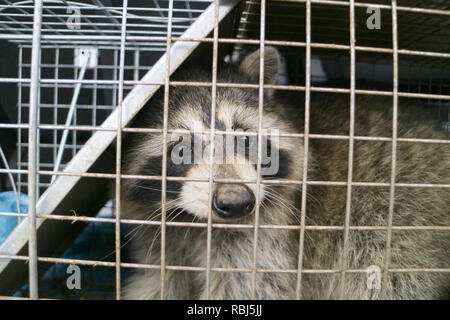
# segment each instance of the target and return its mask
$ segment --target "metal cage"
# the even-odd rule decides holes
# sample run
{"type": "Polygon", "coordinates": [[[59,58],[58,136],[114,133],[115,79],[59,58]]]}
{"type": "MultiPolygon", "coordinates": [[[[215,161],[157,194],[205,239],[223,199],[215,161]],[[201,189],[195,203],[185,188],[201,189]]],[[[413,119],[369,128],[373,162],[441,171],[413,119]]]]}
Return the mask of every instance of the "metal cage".
{"type": "MultiPolygon", "coordinates": [[[[351,96],[353,113],[355,95],[392,96],[394,115],[399,97],[425,100],[436,113],[436,119],[450,132],[450,4],[446,1],[398,1],[257,0],[161,0],[145,1],[85,0],[81,1],[49,0],[22,1],[2,0],[0,4],[1,52],[0,84],[2,165],[0,169],[2,190],[14,189],[17,203],[21,194],[28,195],[27,213],[18,204],[16,212],[0,212],[0,217],[17,217],[18,225],[0,245],[0,294],[2,298],[60,298],[64,295],[45,292],[45,270],[54,265],[79,265],[112,273],[110,287],[116,293],[105,297],[120,299],[122,278],[126,276],[124,269],[141,268],[160,269],[163,295],[165,270],[183,270],[205,273],[207,286],[210,272],[250,272],[254,283],[259,272],[288,272],[297,283],[297,297],[301,298],[302,278],[305,273],[362,273],[367,270],[313,270],[304,268],[302,262],[305,230],[330,230],[343,232],[345,240],[351,230],[380,230],[375,226],[355,226],[350,224],[350,198],[353,187],[382,185],[391,189],[386,245],[388,257],[382,272],[450,272],[450,266],[440,269],[396,270],[389,267],[389,250],[392,230],[429,228],[450,231],[450,226],[434,227],[404,227],[392,225],[395,188],[399,186],[395,178],[395,156],[392,157],[392,173],[389,183],[366,183],[352,181],[351,161],[346,181],[312,181],[308,179],[308,155],[306,150],[302,180],[278,182],[301,186],[300,224],[296,226],[259,225],[257,217],[255,225],[213,224],[210,209],[208,222],[179,223],[167,221],[164,213],[160,221],[129,220],[120,217],[120,181],[124,179],[179,179],[166,176],[163,162],[163,175],[156,177],[127,176],[121,173],[121,143],[123,134],[135,132],[159,132],[167,136],[167,128],[130,128],[130,124],[136,114],[159,88],[168,92],[170,86],[208,86],[214,88],[228,85],[217,82],[217,60],[234,60],[252,47],[277,46],[282,54],[285,66],[277,85],[243,85],[260,89],[259,111],[263,115],[263,89],[274,89],[278,92],[299,91],[305,93],[305,108],[308,115],[311,93],[342,93],[351,96]],[[205,266],[166,266],[163,251],[160,265],[144,265],[125,261],[120,249],[126,241],[121,225],[138,225],[159,224],[163,240],[166,226],[207,228],[207,250],[209,250],[213,228],[248,228],[254,230],[255,249],[260,229],[299,229],[299,261],[297,269],[257,270],[256,248],[253,267],[247,270],[223,270],[214,268],[209,259],[205,266]],[[342,226],[309,226],[306,222],[306,190],[311,184],[347,187],[347,208],[342,226]],[[108,225],[109,253],[106,258],[86,255],[81,258],[62,255],[87,225],[108,225]],[[173,82],[169,77],[185,60],[194,59],[199,53],[212,61],[212,81],[205,83],[173,82]],[[384,28],[374,33],[366,28],[367,9],[373,7],[380,9],[384,28]],[[115,182],[114,201],[109,201],[108,183],[115,182]]],[[[309,139],[333,139],[349,141],[351,147],[355,141],[378,140],[392,142],[394,156],[397,141],[450,144],[450,140],[435,141],[419,138],[397,138],[395,123],[392,138],[355,136],[353,125],[346,136],[310,134],[306,116],[304,131],[294,135],[304,139],[306,147],[309,139]]],[[[405,184],[399,187],[450,188],[448,184],[425,185],[405,184]]],[[[211,191],[214,181],[211,169],[208,183],[211,191]]],[[[95,290],[82,296],[97,297],[95,290]]],[[[167,209],[163,195],[162,213],[167,209]]],[[[213,124],[209,133],[213,138],[215,130],[213,124]]],[[[266,183],[261,177],[253,183],[266,183]]],[[[166,97],[165,110],[170,107],[166,97]]]]}

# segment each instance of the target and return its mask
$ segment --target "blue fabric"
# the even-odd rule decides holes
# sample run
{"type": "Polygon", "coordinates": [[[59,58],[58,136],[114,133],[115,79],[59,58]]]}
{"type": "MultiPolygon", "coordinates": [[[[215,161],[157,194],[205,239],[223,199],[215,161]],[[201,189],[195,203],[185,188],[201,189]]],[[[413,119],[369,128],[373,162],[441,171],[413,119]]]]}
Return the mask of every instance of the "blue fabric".
{"type": "MultiPolygon", "coordinates": [[[[115,281],[115,268],[96,266],[98,267],[81,266],[81,290],[68,290],[66,285],[68,264],[53,264],[39,279],[39,292],[40,296],[48,298],[67,299],[114,299],[115,281]]],[[[83,230],[61,256],[61,258],[109,261],[114,261],[115,255],[115,225],[112,223],[90,222],[83,230]]],[[[0,244],[4,241],[17,225],[19,221],[18,217],[0,215],[0,244]]],[[[17,212],[17,207],[15,193],[10,191],[0,193],[0,212],[17,212]]],[[[20,207],[21,213],[28,213],[28,197],[24,194],[20,194],[20,207]]],[[[27,296],[28,292],[28,285],[24,285],[21,289],[16,292],[13,296],[27,296]]],[[[97,217],[110,218],[113,216],[108,213],[99,213],[97,217]]],[[[122,243],[126,242],[123,236],[126,232],[124,226],[121,226],[122,243]]],[[[121,270],[122,277],[126,278],[129,274],[129,270],[121,270]]],[[[126,257],[126,253],[122,256],[126,257]]]]}
{"type": "MultiPolygon", "coordinates": [[[[81,289],[69,290],[66,285],[68,264],[56,263],[52,263],[49,269],[39,278],[39,295],[44,298],[63,299],[115,299],[115,268],[98,266],[95,267],[79,265],[81,273],[81,289]]],[[[75,239],[73,243],[66,249],[60,257],[70,259],[109,261],[115,261],[115,223],[90,222],[75,239]]],[[[13,295],[17,296],[28,296],[28,285],[25,285],[13,295]]],[[[122,279],[128,276],[130,271],[127,269],[121,269],[122,279]]],[[[125,226],[121,226],[122,243],[126,242],[124,236],[126,232],[125,226]]],[[[109,218],[114,217],[109,214],[99,213],[96,217],[109,218]]],[[[122,258],[127,260],[127,253],[122,253],[122,258]]]]}
{"type": "MultiPolygon", "coordinates": [[[[7,237],[17,225],[20,217],[9,216],[5,216],[1,215],[0,218],[0,245],[7,237]]],[[[12,191],[8,191],[0,193],[0,212],[8,212],[17,213],[17,206],[15,193],[12,191]]],[[[28,197],[24,194],[20,194],[20,209],[21,213],[28,213],[28,197]]]]}
{"type": "MultiPolygon", "coordinates": [[[[67,290],[65,283],[68,276],[67,272],[68,264],[54,264],[44,275],[41,280],[39,290],[47,293],[49,297],[57,299],[114,299],[115,279],[115,268],[107,267],[93,267],[80,265],[81,273],[81,290],[67,290]]],[[[85,228],[76,238],[72,244],[61,256],[61,258],[86,260],[114,261],[115,255],[115,225],[111,223],[91,222],[85,228]]],[[[112,215],[100,214],[96,217],[108,218],[112,218],[112,215]]]]}

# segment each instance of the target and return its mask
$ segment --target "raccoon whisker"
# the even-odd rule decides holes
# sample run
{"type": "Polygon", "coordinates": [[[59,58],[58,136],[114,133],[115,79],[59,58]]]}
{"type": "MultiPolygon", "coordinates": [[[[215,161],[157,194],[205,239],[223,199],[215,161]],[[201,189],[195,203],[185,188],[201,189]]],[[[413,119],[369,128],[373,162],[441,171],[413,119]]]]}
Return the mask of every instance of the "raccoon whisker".
{"type": "MultiPolygon", "coordinates": [[[[162,208],[158,207],[148,215],[148,217],[143,221],[148,221],[156,218],[161,214],[153,215],[162,208]]],[[[176,201],[180,199],[178,198],[176,199],[174,199],[167,202],[168,205],[169,203],[169,208],[166,208],[166,210],[171,210],[171,205],[176,201]]],[[[128,234],[124,236],[127,237],[135,230],[139,228],[145,226],[143,225],[139,225],[128,233],[128,234]]]]}
{"type": "Polygon", "coordinates": [[[161,230],[161,227],[159,226],[153,238],[150,246],[145,256],[145,261],[149,261],[147,260],[151,258],[151,255],[154,243],[157,238],[158,237],[161,230]]]}
{"type": "MultiPolygon", "coordinates": [[[[184,240],[188,239],[187,238],[187,236],[189,232],[192,228],[188,227],[184,237],[184,240]]],[[[192,220],[191,223],[195,223],[194,222],[197,218],[198,217],[194,215],[192,220]]]]}
{"type": "Polygon", "coordinates": [[[315,196],[311,194],[307,194],[307,200],[308,200],[317,206],[323,205],[322,204],[315,196]]]}
{"type": "Polygon", "coordinates": [[[288,206],[288,204],[281,200],[280,197],[274,194],[272,194],[269,192],[267,192],[266,195],[271,204],[275,204],[277,203],[287,210],[287,212],[293,216],[299,223],[300,221],[298,214],[298,209],[294,207],[295,210],[294,210],[288,206]],[[297,215],[296,213],[297,211],[297,215]]]}
{"type": "MultiPolygon", "coordinates": [[[[278,197],[279,195],[280,200],[282,200],[290,206],[293,210],[297,212],[301,210],[300,209],[294,205],[290,203],[287,203],[287,202],[283,197],[281,194],[269,187],[269,191],[277,193],[278,197]]],[[[320,202],[310,194],[308,194],[308,200],[311,200],[317,204],[320,204],[320,202]]],[[[301,187],[293,186],[286,186],[289,187],[293,187],[300,191],[301,191],[301,187]]],[[[314,220],[310,217],[307,216],[306,218],[312,222],[314,222],[314,220]]]]}
{"type": "MultiPolygon", "coordinates": [[[[156,240],[160,234],[161,230],[161,225],[159,225],[152,240],[151,244],[146,254],[146,261],[151,258],[151,254],[153,249],[154,244],[156,240]]],[[[177,214],[171,219],[167,221],[171,221],[174,219],[179,215],[177,214]]],[[[171,215],[169,214],[176,211],[172,211],[167,214],[171,215]]],[[[162,214],[162,212],[158,214],[158,216],[162,214]]],[[[171,210],[178,206],[176,206],[171,209],[169,210],[171,210]]],[[[167,211],[167,208],[166,209],[167,211]]]]}
{"type": "MultiPolygon", "coordinates": [[[[294,190],[295,191],[301,192],[302,191],[302,187],[301,186],[291,185],[274,185],[272,186],[266,186],[266,188],[270,188],[272,190],[276,190],[275,188],[279,189],[284,188],[289,188],[294,190]]],[[[316,205],[320,205],[321,203],[312,193],[308,192],[306,196],[307,196],[307,199],[316,205]]]]}
{"type": "MultiPolygon", "coordinates": [[[[292,213],[299,224],[300,222],[300,216],[299,218],[300,209],[289,203],[287,203],[285,199],[280,195],[277,197],[277,201],[288,205],[293,209],[288,211],[290,211],[291,215],[292,213]],[[293,213],[292,210],[295,211],[293,213]]],[[[309,223],[316,224],[317,224],[315,220],[311,217],[310,216],[306,216],[306,220],[307,219],[309,223]]],[[[273,192],[273,190],[269,190],[269,194],[271,192],[273,192]]],[[[268,195],[274,197],[272,196],[274,195],[270,194],[268,195]]]]}
{"type": "MultiPolygon", "coordinates": [[[[156,191],[161,191],[162,193],[162,189],[148,187],[136,185],[136,187],[144,189],[156,191]]],[[[167,190],[166,188],[166,193],[177,193],[177,194],[181,193],[181,191],[167,190]]]]}
{"type": "Polygon", "coordinates": [[[181,211],[176,212],[178,211],[173,211],[178,213],[175,216],[171,217],[172,218],[168,221],[170,222],[174,220],[180,215],[185,212],[185,209],[178,207],[176,208],[180,210],[181,211]]]}
{"type": "MultiPolygon", "coordinates": [[[[139,231],[144,230],[145,230],[145,227],[149,227],[143,224],[142,224],[137,226],[124,235],[124,239],[125,238],[131,237],[130,238],[126,240],[122,245],[121,243],[120,249],[122,249],[124,247],[139,234],[139,231]]],[[[115,250],[112,251],[99,259],[100,261],[105,259],[114,253],[115,253],[115,250]]],[[[150,217],[143,220],[144,221],[149,221],[153,213],[160,209],[159,207],[150,214],[150,217]]],[[[172,200],[171,202],[177,200],[179,199],[174,199],[176,200],[172,200]]]]}
{"type": "Polygon", "coordinates": [[[297,185],[281,184],[267,184],[266,187],[269,188],[273,189],[274,188],[290,188],[301,191],[302,187],[301,185],[297,185]]]}
{"type": "MultiPolygon", "coordinates": [[[[133,232],[134,233],[127,241],[124,245],[128,243],[130,241],[135,237],[137,236],[140,230],[144,230],[146,229],[144,224],[143,224],[136,227],[127,234],[124,236],[126,237],[130,236],[133,232]]],[[[162,208],[158,208],[152,212],[147,219],[143,220],[145,221],[149,221],[149,220],[157,218],[157,217],[162,214],[160,213],[156,215],[153,215],[154,213],[155,212],[161,209],[162,208]]],[[[178,198],[179,199],[175,199],[168,202],[169,206],[170,207],[165,209],[167,210],[172,210],[173,208],[173,203],[178,200],[180,199],[178,198]]],[[[169,214],[171,213],[170,211],[169,214]]]]}
{"type": "MultiPolygon", "coordinates": [[[[302,191],[302,187],[298,185],[275,185],[271,186],[268,186],[268,188],[289,188],[300,192],[302,191]]],[[[321,203],[312,193],[308,192],[307,194],[307,198],[310,202],[311,201],[317,205],[320,205],[321,203]]]]}
{"type": "Polygon", "coordinates": [[[261,205],[264,210],[267,210],[268,208],[264,203],[264,201],[261,201],[261,205]]]}
{"type": "Polygon", "coordinates": [[[288,213],[293,214],[293,213],[288,206],[287,208],[286,205],[277,199],[272,195],[268,195],[267,193],[266,197],[267,195],[266,201],[267,205],[280,206],[288,210],[288,213]]]}
{"type": "MultiPolygon", "coordinates": [[[[159,236],[161,232],[161,225],[160,225],[155,233],[154,237],[153,238],[150,246],[146,254],[146,261],[151,258],[151,256],[153,249],[154,244],[156,240],[159,236]]],[[[169,220],[169,222],[176,218],[179,215],[175,215],[172,219],[169,220]]]]}
{"type": "MultiPolygon", "coordinates": [[[[275,200],[278,202],[282,202],[284,205],[288,205],[291,208],[290,213],[296,218],[297,222],[301,222],[300,221],[299,213],[300,209],[292,204],[287,202],[282,196],[282,195],[275,191],[271,188],[266,188],[266,196],[274,198],[275,196],[275,192],[277,196],[275,200]]],[[[306,215],[306,219],[311,223],[316,224],[314,219],[306,215]]]]}
{"type": "MultiPolygon", "coordinates": [[[[167,202],[166,203],[166,213],[169,214],[171,213],[171,209],[172,211],[177,205],[176,203],[182,198],[178,198],[176,199],[171,200],[167,202]]],[[[160,212],[156,214],[154,214],[162,209],[161,205],[148,216],[147,221],[151,220],[155,220],[157,218],[161,215],[162,215],[162,212],[160,212]]]]}
{"type": "MultiPolygon", "coordinates": [[[[157,238],[158,238],[161,232],[161,226],[158,226],[158,228],[153,238],[150,246],[145,256],[145,261],[149,261],[150,260],[153,249],[153,247],[157,238]]],[[[168,220],[169,222],[174,220],[180,214],[185,211],[182,209],[180,212],[169,220],[168,220]]],[[[146,270],[146,273],[151,272],[148,270],[146,270]]]]}
{"type": "Polygon", "coordinates": [[[272,189],[268,188],[268,193],[276,196],[278,200],[284,203],[290,207],[295,211],[299,211],[299,209],[292,204],[285,200],[280,193],[272,189]]]}
{"type": "MultiPolygon", "coordinates": [[[[274,204],[276,203],[280,204],[283,207],[288,210],[288,213],[290,213],[300,225],[301,222],[300,217],[288,207],[285,206],[284,202],[280,201],[280,199],[276,198],[271,194],[269,195],[268,195],[270,199],[269,198],[270,203],[274,204]]],[[[305,236],[312,240],[312,236],[305,232],[305,236]]],[[[299,209],[295,208],[298,214],[299,209]]]]}
{"type": "Polygon", "coordinates": [[[281,203],[282,203],[287,207],[289,208],[294,212],[298,213],[300,210],[292,204],[283,199],[281,195],[276,193],[273,193],[269,195],[273,197],[278,201],[281,203]]]}
{"type": "MultiPolygon", "coordinates": [[[[188,227],[183,238],[185,241],[187,238],[188,233],[191,228],[189,227],[188,227]]],[[[195,219],[195,215],[191,222],[192,223],[193,223],[195,219]]]]}
{"type": "Polygon", "coordinates": [[[301,186],[291,185],[269,185],[265,187],[270,190],[277,191],[277,192],[282,190],[278,190],[284,188],[289,188],[300,191],[302,190],[302,188],[301,186]],[[276,189],[277,188],[279,189],[276,189]]]}
{"type": "MultiPolygon", "coordinates": [[[[184,211],[186,210],[181,207],[189,203],[196,201],[196,199],[188,201],[187,201],[177,204],[176,203],[172,205],[170,209],[166,208],[166,212],[168,210],[173,210],[167,213],[169,215],[173,213],[176,212],[178,213],[174,216],[169,218],[171,219],[166,221],[170,222],[177,218],[181,213],[186,212],[184,211]],[[177,209],[181,209],[181,211],[177,212],[176,210],[177,209]]],[[[161,231],[161,225],[159,225],[157,231],[156,231],[146,255],[146,260],[150,258],[154,243],[159,235],[161,231]]],[[[159,216],[163,213],[161,212],[156,216],[159,216]]],[[[181,199],[176,199],[179,200],[181,199]]]]}
{"type": "MultiPolygon", "coordinates": [[[[139,231],[145,230],[146,225],[142,224],[143,225],[139,225],[134,228],[126,234],[124,236],[125,238],[130,237],[130,238],[125,241],[120,247],[121,250],[124,247],[139,234],[139,231]]],[[[113,251],[102,257],[98,260],[102,260],[108,257],[114,253],[115,251],[114,249],[113,251]]],[[[155,210],[150,214],[150,218],[145,219],[144,221],[149,221],[153,212],[155,212],[161,208],[159,208],[155,210]]],[[[170,202],[172,202],[180,199],[175,199],[170,202]]],[[[169,209],[167,210],[172,210],[170,209],[169,209]]]]}
{"type": "MultiPolygon", "coordinates": [[[[166,203],[166,210],[167,216],[176,212],[177,212],[176,209],[183,209],[182,206],[192,202],[197,201],[197,199],[192,200],[179,203],[178,201],[182,199],[181,198],[181,197],[172,200],[166,203]]],[[[146,219],[147,221],[151,220],[155,220],[162,215],[162,211],[157,214],[153,213],[162,209],[161,207],[160,207],[155,210],[150,217],[146,219]]]]}
{"type": "MultiPolygon", "coordinates": [[[[279,190],[284,188],[288,188],[293,190],[296,191],[301,192],[302,190],[302,186],[296,185],[267,185],[266,188],[268,188],[272,190],[279,190]]],[[[308,198],[310,195],[308,192],[307,194],[308,198]]]]}

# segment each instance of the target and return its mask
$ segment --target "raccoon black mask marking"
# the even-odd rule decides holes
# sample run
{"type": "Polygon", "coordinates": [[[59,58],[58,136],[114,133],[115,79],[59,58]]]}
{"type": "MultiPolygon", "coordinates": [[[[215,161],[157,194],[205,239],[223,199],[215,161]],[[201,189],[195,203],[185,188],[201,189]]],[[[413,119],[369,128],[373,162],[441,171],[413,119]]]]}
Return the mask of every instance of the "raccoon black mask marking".
{"type": "MultiPolygon", "coordinates": [[[[208,155],[210,150],[209,133],[211,122],[211,87],[178,86],[170,88],[168,130],[186,130],[179,134],[169,134],[166,166],[168,177],[197,178],[209,179],[208,155]],[[181,159],[189,161],[176,161],[181,159]]],[[[231,136],[216,133],[213,174],[216,179],[231,179],[256,180],[257,166],[258,90],[245,88],[229,88],[217,87],[215,129],[222,131],[241,131],[241,135],[231,136]],[[242,146],[242,152],[237,151],[238,146],[242,146]],[[222,155],[219,162],[218,155],[222,155]]],[[[283,116],[282,108],[273,98],[272,93],[268,91],[265,95],[264,102],[262,153],[261,176],[267,179],[300,179],[302,152],[302,141],[298,139],[279,138],[275,132],[287,133],[294,132],[290,122],[283,116]]],[[[256,200],[256,183],[237,184],[215,183],[213,194],[213,219],[218,221],[229,219],[246,217],[250,222],[253,218],[250,214],[254,211],[256,200]]],[[[135,134],[130,140],[123,162],[124,171],[130,174],[162,176],[162,134],[135,134]]],[[[209,186],[207,182],[168,180],[167,185],[167,200],[178,204],[176,208],[184,210],[188,220],[194,217],[206,220],[209,208],[209,186]]],[[[144,217],[151,209],[160,207],[161,180],[137,180],[124,183],[124,189],[127,201],[131,201],[135,207],[139,207],[144,217]]],[[[224,83],[255,83],[257,76],[254,69],[259,70],[259,50],[247,57],[238,68],[227,68],[218,73],[218,81],[224,83]]],[[[140,116],[137,126],[151,128],[162,128],[162,120],[163,100],[155,97],[140,116]]],[[[279,54],[274,48],[267,47],[265,55],[267,73],[266,82],[273,83],[278,73],[279,63],[279,54]]],[[[181,80],[210,81],[211,75],[197,71],[193,77],[188,73],[181,74],[181,80]]],[[[265,200],[265,187],[261,185],[260,191],[261,201],[265,200]]]]}

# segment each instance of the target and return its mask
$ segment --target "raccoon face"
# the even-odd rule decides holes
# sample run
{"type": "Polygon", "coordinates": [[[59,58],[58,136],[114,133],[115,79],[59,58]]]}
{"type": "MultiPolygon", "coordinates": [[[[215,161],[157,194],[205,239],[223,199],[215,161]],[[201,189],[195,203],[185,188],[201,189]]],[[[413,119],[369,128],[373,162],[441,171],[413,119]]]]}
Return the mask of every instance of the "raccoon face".
{"type": "MultiPolygon", "coordinates": [[[[170,87],[167,147],[167,178],[166,192],[167,204],[166,209],[169,214],[176,213],[179,218],[206,220],[211,205],[213,221],[223,221],[231,219],[252,220],[257,204],[256,180],[258,176],[257,160],[258,156],[258,89],[234,88],[217,87],[216,97],[215,128],[214,147],[212,170],[214,180],[226,180],[213,182],[211,201],[209,184],[210,168],[211,87],[180,87],[170,87]],[[188,178],[180,182],[170,177],[188,178]]],[[[301,179],[301,171],[303,160],[303,144],[300,138],[282,137],[278,134],[295,132],[284,116],[282,106],[278,105],[270,90],[265,90],[263,112],[263,128],[261,144],[261,166],[260,175],[262,179],[301,179]]],[[[163,139],[161,134],[146,134],[133,139],[123,158],[123,167],[126,174],[158,176],[162,174],[163,139]]],[[[148,216],[152,212],[157,214],[161,204],[161,180],[126,180],[123,185],[124,202],[126,207],[137,214],[148,216]]],[[[247,55],[238,68],[219,71],[218,83],[258,83],[259,73],[259,50],[247,55]]],[[[291,201],[296,188],[261,184],[259,194],[261,204],[260,211],[263,216],[269,207],[276,207],[291,201]]],[[[280,60],[277,50],[271,47],[265,47],[265,84],[274,84],[278,76],[280,60]]],[[[149,118],[144,127],[162,128],[162,116],[163,100],[155,97],[144,116],[149,118]]],[[[182,80],[199,81],[210,81],[210,74],[201,75],[197,70],[192,78],[189,74],[182,74],[182,80]]]]}

